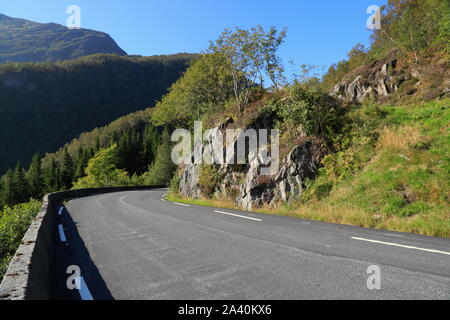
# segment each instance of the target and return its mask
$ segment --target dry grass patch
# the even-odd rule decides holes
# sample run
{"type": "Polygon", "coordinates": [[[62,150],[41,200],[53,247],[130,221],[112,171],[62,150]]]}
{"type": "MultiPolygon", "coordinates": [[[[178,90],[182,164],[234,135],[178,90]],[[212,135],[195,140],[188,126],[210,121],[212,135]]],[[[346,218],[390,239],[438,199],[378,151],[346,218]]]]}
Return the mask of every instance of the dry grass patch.
{"type": "Polygon", "coordinates": [[[425,146],[431,142],[431,137],[426,136],[421,134],[419,128],[412,126],[404,126],[400,127],[385,127],[382,129],[378,143],[378,149],[386,149],[402,151],[406,152],[418,147],[425,146]]]}

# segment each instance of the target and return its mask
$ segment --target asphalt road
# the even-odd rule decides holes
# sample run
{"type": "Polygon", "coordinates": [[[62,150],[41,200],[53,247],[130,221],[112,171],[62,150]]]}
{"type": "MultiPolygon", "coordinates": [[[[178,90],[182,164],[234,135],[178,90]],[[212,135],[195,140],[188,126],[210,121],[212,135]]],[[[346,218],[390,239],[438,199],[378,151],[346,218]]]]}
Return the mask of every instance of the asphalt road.
{"type": "Polygon", "coordinates": [[[72,200],[59,213],[56,234],[57,279],[60,297],[67,299],[300,299],[450,299],[450,240],[297,219],[223,209],[176,204],[162,199],[165,190],[125,192],[107,194],[72,200]],[[80,290],[68,290],[66,283],[68,276],[67,267],[71,265],[80,266],[82,279],[80,290]],[[379,289],[368,289],[376,283],[377,269],[380,276],[379,289]]]}

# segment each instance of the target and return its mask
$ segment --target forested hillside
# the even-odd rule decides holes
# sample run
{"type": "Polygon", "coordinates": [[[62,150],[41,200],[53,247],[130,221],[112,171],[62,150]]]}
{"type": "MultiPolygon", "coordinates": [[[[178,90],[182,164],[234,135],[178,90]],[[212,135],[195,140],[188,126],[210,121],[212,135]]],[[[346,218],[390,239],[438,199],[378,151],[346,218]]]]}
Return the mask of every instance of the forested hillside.
{"type": "Polygon", "coordinates": [[[104,55],[100,54],[56,63],[9,63],[0,65],[0,117],[2,125],[0,127],[0,147],[3,151],[0,160],[0,173],[4,173],[9,168],[14,167],[18,160],[23,166],[27,166],[35,153],[53,152],[83,132],[105,125],[124,115],[153,106],[166,92],[168,87],[184,72],[193,56],[188,54],[180,54],[168,56],[138,57],[121,57],[114,55],[104,55]]]}
{"type": "Polygon", "coordinates": [[[88,55],[102,53],[109,54],[126,55],[125,51],[123,51],[109,35],[105,33],[86,29],[70,29],[64,26],[53,23],[45,24],[9,17],[0,13],[0,63],[9,62],[26,62],[49,61],[57,61],[73,59],[88,55]]]}

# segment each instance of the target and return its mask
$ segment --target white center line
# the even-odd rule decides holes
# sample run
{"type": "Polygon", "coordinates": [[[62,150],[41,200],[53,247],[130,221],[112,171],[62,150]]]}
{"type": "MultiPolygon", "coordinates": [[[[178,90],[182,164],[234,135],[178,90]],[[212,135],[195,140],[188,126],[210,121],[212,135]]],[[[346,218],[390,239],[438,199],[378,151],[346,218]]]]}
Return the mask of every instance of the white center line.
{"type": "Polygon", "coordinates": [[[59,234],[61,242],[65,242],[67,241],[66,238],[63,227],[60,223],[58,226],[59,234]]]}
{"type": "Polygon", "coordinates": [[[180,206],[189,207],[191,206],[186,204],[175,202],[172,203],[180,206]]]}
{"type": "Polygon", "coordinates": [[[80,277],[80,285],[79,292],[82,299],[83,300],[94,300],[85,282],[83,277],[80,277]]]}
{"type": "Polygon", "coordinates": [[[220,213],[221,214],[233,216],[242,218],[256,221],[263,221],[263,220],[255,218],[245,216],[231,213],[215,210],[214,212],[216,213],[220,213]]]}
{"type": "Polygon", "coordinates": [[[63,207],[61,206],[58,212],[58,215],[61,215],[63,210],[63,207]]]}
{"type": "Polygon", "coordinates": [[[413,246],[404,245],[395,243],[386,242],[375,240],[368,239],[355,237],[351,237],[351,239],[368,242],[382,244],[390,246],[394,246],[401,247],[409,249],[424,251],[428,252],[437,253],[448,255],[450,255],[450,252],[441,251],[439,250],[422,248],[413,246]]]}

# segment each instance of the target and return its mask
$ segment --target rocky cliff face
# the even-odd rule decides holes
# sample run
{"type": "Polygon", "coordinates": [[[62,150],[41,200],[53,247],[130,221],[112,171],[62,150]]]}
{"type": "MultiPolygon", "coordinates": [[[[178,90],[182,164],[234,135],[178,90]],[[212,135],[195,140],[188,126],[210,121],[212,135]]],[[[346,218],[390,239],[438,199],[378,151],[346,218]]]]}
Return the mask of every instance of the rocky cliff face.
{"type": "MultiPolygon", "coordinates": [[[[280,201],[288,201],[292,198],[300,196],[304,188],[306,179],[314,179],[320,166],[321,161],[328,151],[320,139],[305,136],[279,163],[279,167],[275,174],[269,175],[261,175],[261,168],[268,168],[263,160],[266,149],[261,147],[257,150],[250,151],[247,155],[248,161],[246,165],[215,165],[215,170],[220,178],[214,189],[214,195],[218,198],[233,198],[240,207],[248,210],[265,205],[273,205],[280,201]]],[[[181,167],[180,192],[187,197],[196,198],[202,196],[201,186],[199,182],[202,171],[202,165],[189,164],[181,167]]],[[[201,145],[194,146],[194,152],[204,152],[201,145]]],[[[214,133],[211,133],[206,140],[210,144],[214,139],[214,133]]],[[[238,135],[234,141],[234,148],[240,136],[238,135]]]]}
{"type": "Polygon", "coordinates": [[[262,176],[258,174],[261,164],[257,157],[251,161],[245,173],[245,177],[244,181],[240,186],[240,190],[239,195],[236,200],[237,204],[248,210],[268,204],[273,205],[280,201],[286,202],[293,198],[297,198],[301,196],[303,190],[307,179],[314,179],[321,164],[321,161],[327,152],[327,150],[320,141],[312,138],[306,138],[302,143],[294,147],[285,158],[281,160],[281,165],[277,173],[273,176],[262,176]]]}
{"type": "Polygon", "coordinates": [[[346,80],[339,83],[335,86],[331,92],[331,95],[349,103],[362,103],[368,96],[379,97],[387,97],[396,92],[401,84],[408,79],[408,76],[395,74],[395,72],[397,65],[397,59],[393,59],[388,62],[381,65],[375,65],[369,73],[362,75],[357,75],[351,80],[346,80]]]}

